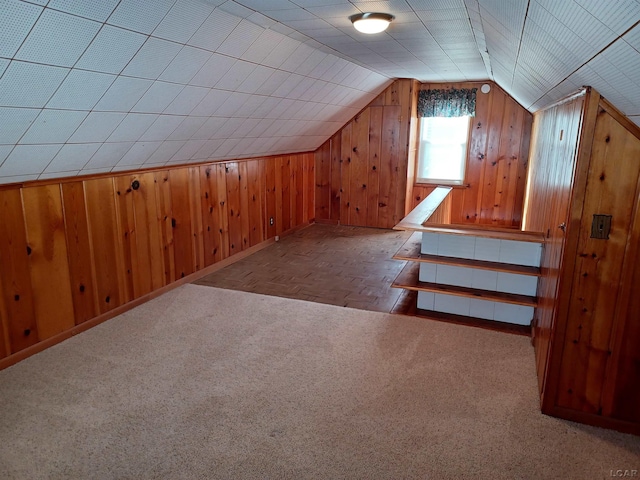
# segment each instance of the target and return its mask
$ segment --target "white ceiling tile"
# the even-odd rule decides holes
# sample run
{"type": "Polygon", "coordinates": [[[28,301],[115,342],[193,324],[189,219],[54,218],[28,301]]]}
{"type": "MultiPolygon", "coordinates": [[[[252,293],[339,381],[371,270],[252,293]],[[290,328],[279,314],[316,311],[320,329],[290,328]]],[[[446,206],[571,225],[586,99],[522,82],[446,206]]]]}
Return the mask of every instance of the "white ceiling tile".
{"type": "Polygon", "coordinates": [[[139,139],[141,141],[161,141],[167,139],[172,132],[182,123],[185,117],[184,116],[164,115],[160,115],[157,119],[145,132],[139,139]]]}
{"type": "Polygon", "coordinates": [[[203,159],[207,159],[212,158],[213,153],[215,152],[224,141],[224,139],[217,139],[215,140],[206,140],[196,154],[196,158],[203,159]]]}
{"type": "Polygon", "coordinates": [[[50,8],[93,20],[104,22],[114,10],[119,0],[104,0],[89,2],[85,0],[50,0],[47,6],[50,8]]]}
{"type": "Polygon", "coordinates": [[[176,56],[182,48],[179,44],[172,42],[152,37],[149,37],[145,43],[140,49],[122,72],[124,75],[155,80],[160,76],[160,75],[176,56]]]}
{"type": "Polygon", "coordinates": [[[235,116],[243,118],[261,118],[257,115],[257,111],[266,100],[267,97],[255,95],[250,95],[241,107],[236,111],[235,116]]]}
{"type": "Polygon", "coordinates": [[[69,140],[70,143],[80,143],[105,142],[121,121],[125,118],[126,114],[122,113],[102,112],[91,112],[71,137],[69,140]]]}
{"type": "Polygon", "coordinates": [[[87,143],[85,144],[65,144],[45,169],[45,173],[65,172],[70,171],[82,170],[85,165],[95,153],[101,145],[100,143],[87,143]]]}
{"type": "Polygon", "coordinates": [[[0,11],[3,13],[0,16],[0,56],[11,58],[16,52],[28,34],[43,10],[42,7],[16,0],[0,0],[0,11]]]}
{"type": "Polygon", "coordinates": [[[285,38],[282,34],[269,30],[264,30],[248,49],[244,53],[240,58],[244,60],[256,63],[262,63],[273,51],[278,49],[280,42],[285,38]]]}
{"type": "Polygon", "coordinates": [[[219,90],[212,89],[194,109],[190,113],[191,115],[206,116],[213,115],[227,99],[229,94],[228,92],[219,90]]]}
{"type": "Polygon", "coordinates": [[[264,66],[258,65],[245,79],[236,89],[237,91],[245,93],[256,93],[261,86],[269,79],[274,71],[273,69],[264,66]]]}
{"type": "Polygon", "coordinates": [[[149,113],[162,113],[165,108],[170,104],[185,87],[182,85],[157,81],[156,80],[144,95],[135,105],[131,110],[132,112],[149,113]]]}
{"type": "Polygon", "coordinates": [[[209,60],[205,64],[189,82],[192,85],[208,87],[213,87],[231,68],[235,63],[237,59],[223,55],[217,54],[213,54],[209,60]]]}
{"type": "Polygon", "coordinates": [[[119,76],[94,108],[98,111],[113,111],[126,112],[130,111],[135,104],[140,100],[147,90],[151,87],[154,82],[150,80],[126,77],[119,76]]]}
{"type": "Polygon", "coordinates": [[[219,53],[232,56],[237,58],[241,57],[260,36],[264,31],[264,29],[246,20],[242,20],[223,42],[216,50],[219,53]]]}
{"type": "MultiPolygon", "coordinates": [[[[268,10],[280,10],[296,8],[295,4],[288,0],[269,0],[268,5],[268,10]]],[[[255,10],[265,10],[265,4],[264,0],[236,0],[236,2],[241,4],[248,8],[255,10]]]]}
{"type": "Polygon", "coordinates": [[[205,118],[205,122],[200,128],[193,136],[193,138],[200,139],[208,139],[213,137],[224,125],[227,121],[227,118],[217,117],[208,117],[210,118],[205,118]]]}
{"type": "Polygon", "coordinates": [[[1,167],[4,161],[15,147],[15,145],[0,145],[0,165],[1,167]]]}
{"type": "Polygon", "coordinates": [[[49,163],[62,147],[61,143],[53,145],[18,145],[13,149],[0,168],[0,177],[10,176],[36,174],[41,174],[49,163]]]}
{"type": "Polygon", "coordinates": [[[278,49],[272,49],[271,51],[262,62],[263,65],[275,68],[279,68],[290,55],[301,45],[299,41],[286,37],[284,37],[278,45],[278,49]]]}
{"type": "Polygon", "coordinates": [[[236,113],[242,106],[251,95],[236,92],[232,92],[228,94],[227,98],[223,104],[215,112],[216,116],[227,117],[233,117],[236,113]]]}
{"type": "Polygon", "coordinates": [[[11,61],[0,81],[0,106],[35,107],[43,107],[68,74],[70,69],[45,65],[40,65],[23,62],[11,61]]]}
{"type": "Polygon", "coordinates": [[[216,50],[227,38],[240,22],[240,18],[218,9],[215,9],[188,41],[188,44],[208,50],[212,52],[216,50]]]}
{"type": "Polygon", "coordinates": [[[87,164],[83,170],[102,168],[111,168],[116,165],[133,145],[133,142],[122,142],[120,143],[103,143],[87,164]]]}
{"type": "Polygon", "coordinates": [[[247,8],[232,0],[229,0],[219,5],[219,8],[224,11],[238,17],[245,18],[250,16],[254,13],[253,10],[247,8]]]}
{"type": "Polygon", "coordinates": [[[271,70],[271,74],[266,77],[263,81],[261,85],[259,85],[255,93],[259,95],[270,95],[274,93],[276,89],[280,87],[289,78],[291,74],[277,70],[271,70]]]}
{"type": "Polygon", "coordinates": [[[629,117],[636,125],[640,126],[640,116],[631,116],[629,117]]]}
{"type": "Polygon", "coordinates": [[[160,75],[159,80],[184,84],[188,84],[198,72],[207,62],[213,56],[209,51],[189,46],[184,46],[177,55],[160,75]]]}
{"type": "Polygon", "coordinates": [[[20,140],[19,144],[42,144],[65,143],[87,116],[89,112],[83,111],[59,110],[54,110],[44,109],[40,114],[25,134],[20,140]]]}
{"type": "Polygon", "coordinates": [[[45,9],[28,36],[16,54],[15,59],[45,64],[70,67],[75,64],[100,29],[100,23],[56,11],[45,9]]]}
{"type": "Polygon", "coordinates": [[[147,160],[146,164],[155,163],[165,163],[169,161],[176,153],[187,142],[183,141],[163,141],[162,143],[155,151],[147,160]]]}
{"type": "Polygon", "coordinates": [[[214,8],[197,0],[179,0],[171,9],[153,32],[154,36],[177,42],[184,44],[190,39],[211,13],[214,8]]]}
{"type": "Polygon", "coordinates": [[[622,38],[634,48],[638,51],[640,51],[640,25],[637,25],[626,34],[622,38]]]}
{"type": "Polygon", "coordinates": [[[40,180],[54,179],[75,176],[81,172],[77,170],[75,171],[54,172],[52,173],[43,173],[39,175],[38,175],[37,179],[40,180]]]}
{"type": "Polygon", "coordinates": [[[79,68],[101,72],[118,74],[124,69],[144,43],[147,37],[141,34],[108,25],[104,25],[89,47],[84,53],[76,64],[76,68],[79,68]]]}
{"type": "Polygon", "coordinates": [[[577,3],[595,17],[599,19],[606,25],[618,34],[623,33],[640,19],[640,4],[635,0],[617,0],[614,2],[603,2],[600,0],[576,0],[577,3]]]}
{"type": "Polygon", "coordinates": [[[207,119],[206,117],[185,117],[183,121],[177,127],[167,138],[167,140],[188,140],[192,138],[199,130],[203,125],[207,119]]]}
{"type": "Polygon", "coordinates": [[[276,97],[288,97],[291,93],[299,84],[305,80],[305,76],[294,74],[290,74],[273,93],[272,95],[276,97]]]}
{"type": "Polygon", "coordinates": [[[73,69],[69,74],[53,96],[46,105],[47,108],[56,108],[80,110],[91,110],[113,83],[116,78],[115,75],[106,74],[73,69]]]}
{"type": "Polygon", "coordinates": [[[169,162],[173,163],[182,162],[189,160],[202,148],[206,141],[204,140],[189,140],[183,145],[169,161],[169,162]]]}
{"type": "Polygon", "coordinates": [[[109,142],[126,142],[137,141],[158,118],[157,114],[128,113],[122,121],[106,140],[109,142]]]}
{"type": "Polygon", "coordinates": [[[203,100],[210,91],[210,89],[204,87],[190,86],[186,86],[163,112],[163,113],[168,114],[187,115],[203,100]]]}
{"type": "Polygon", "coordinates": [[[116,9],[111,15],[108,20],[109,24],[121,27],[142,33],[149,34],[155,29],[172,7],[176,0],[122,0],[116,9]]]}
{"type": "Polygon", "coordinates": [[[10,62],[10,60],[6,59],[0,59],[0,79],[4,73],[10,62]]]}
{"type": "Polygon", "coordinates": [[[256,67],[256,65],[251,63],[240,60],[238,60],[220,80],[216,84],[214,88],[233,91],[240,86],[240,85],[253,71],[256,67]]]}
{"type": "Polygon", "coordinates": [[[40,112],[40,109],[22,108],[14,108],[0,107],[0,144],[15,144],[29,128],[40,112]]]}
{"type": "Polygon", "coordinates": [[[115,167],[132,166],[138,166],[143,164],[159,147],[163,143],[160,141],[156,141],[154,142],[136,142],[127,152],[118,163],[115,167]]]}

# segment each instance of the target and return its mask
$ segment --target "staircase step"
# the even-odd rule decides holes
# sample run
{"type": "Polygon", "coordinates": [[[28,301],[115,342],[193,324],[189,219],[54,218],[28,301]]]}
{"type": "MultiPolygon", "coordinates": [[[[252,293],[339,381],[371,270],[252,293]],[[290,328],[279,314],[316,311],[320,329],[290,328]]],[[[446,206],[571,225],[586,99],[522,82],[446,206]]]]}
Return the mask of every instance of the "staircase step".
{"type": "Polygon", "coordinates": [[[409,262],[407,264],[393,282],[391,287],[418,291],[422,291],[473,298],[478,299],[533,307],[537,307],[537,298],[532,296],[508,293],[451,285],[440,284],[428,282],[423,282],[419,280],[419,263],[409,262]]]}
{"type": "Polygon", "coordinates": [[[428,254],[421,253],[422,235],[419,231],[410,236],[408,240],[403,245],[392,258],[398,260],[414,262],[434,263],[455,266],[481,269],[507,273],[519,274],[533,276],[541,276],[541,271],[539,267],[535,267],[469,259],[428,254]]]}

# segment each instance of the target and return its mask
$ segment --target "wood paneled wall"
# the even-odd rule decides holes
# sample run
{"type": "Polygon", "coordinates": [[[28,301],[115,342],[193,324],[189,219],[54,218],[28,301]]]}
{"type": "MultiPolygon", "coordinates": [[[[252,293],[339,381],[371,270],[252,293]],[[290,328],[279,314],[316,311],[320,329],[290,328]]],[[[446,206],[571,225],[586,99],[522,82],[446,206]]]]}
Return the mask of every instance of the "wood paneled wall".
{"type": "MultiPolygon", "coordinates": [[[[476,104],[476,115],[472,120],[468,152],[465,186],[455,187],[452,193],[452,213],[451,222],[461,224],[469,223],[519,227],[521,223],[526,180],[530,137],[531,133],[532,115],[493,82],[468,82],[444,84],[422,84],[420,89],[478,88],[476,104]],[[488,94],[481,93],[480,88],[484,83],[489,83],[492,87],[488,94]]],[[[434,190],[435,185],[414,184],[411,209],[434,190]]]]}
{"type": "Polygon", "coordinates": [[[0,357],[9,361],[12,355],[51,339],[82,324],[292,229],[314,220],[314,154],[306,154],[243,160],[83,179],[67,179],[59,183],[44,182],[0,188],[0,266],[0,357]]]}
{"type": "Polygon", "coordinates": [[[539,289],[544,297],[536,315],[535,342],[543,412],[556,416],[640,434],[640,331],[637,312],[640,289],[638,270],[640,231],[640,129],[592,89],[586,89],[584,93],[536,114],[531,173],[524,227],[544,231],[548,237],[544,255],[544,267],[539,289]],[[598,238],[593,229],[594,215],[610,215],[611,229],[606,238],[598,238]]]}
{"type": "Polygon", "coordinates": [[[559,276],[562,269],[565,233],[559,226],[569,224],[569,209],[573,183],[585,96],[581,95],[554,107],[537,113],[533,126],[529,176],[527,188],[527,199],[523,226],[525,230],[543,232],[546,238],[541,264],[542,274],[538,286],[538,304],[532,330],[540,391],[544,389],[546,369],[554,320],[554,315],[557,297],[559,276]]]}
{"type": "Polygon", "coordinates": [[[368,106],[316,151],[316,221],[322,221],[350,225],[391,228],[405,215],[405,198],[407,185],[409,130],[411,111],[411,101],[415,80],[401,79],[395,81],[368,106]]]}

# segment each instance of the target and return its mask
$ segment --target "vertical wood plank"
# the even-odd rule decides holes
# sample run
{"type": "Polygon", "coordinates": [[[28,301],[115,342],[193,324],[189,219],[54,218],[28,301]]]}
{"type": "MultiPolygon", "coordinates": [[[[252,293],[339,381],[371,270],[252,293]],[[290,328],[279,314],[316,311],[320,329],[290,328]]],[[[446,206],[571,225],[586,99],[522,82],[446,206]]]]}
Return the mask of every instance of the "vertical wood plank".
{"type": "Polygon", "coordinates": [[[217,186],[217,179],[215,166],[211,165],[202,165],[200,169],[201,193],[201,206],[203,226],[204,258],[205,266],[209,266],[222,259],[221,240],[221,235],[219,223],[219,211],[220,207],[216,192],[217,186]]]}
{"type": "Polygon", "coordinates": [[[344,225],[350,225],[350,189],[351,179],[350,170],[351,158],[352,128],[353,122],[349,122],[341,131],[341,145],[340,168],[340,223],[344,225]]]}
{"type": "Polygon", "coordinates": [[[133,190],[130,184],[137,179],[135,175],[127,176],[117,176],[113,178],[115,189],[115,198],[117,210],[117,217],[119,222],[120,242],[122,246],[124,265],[123,263],[125,297],[124,302],[137,298],[134,283],[140,284],[145,283],[143,278],[147,272],[141,272],[138,262],[138,252],[136,241],[137,236],[133,203],[133,190]],[[133,276],[137,277],[137,283],[133,276]]]}
{"type": "Polygon", "coordinates": [[[265,188],[266,196],[265,200],[266,204],[266,212],[264,221],[266,226],[266,238],[269,239],[279,234],[278,233],[279,218],[277,212],[276,199],[278,192],[276,182],[277,172],[277,158],[272,157],[265,160],[265,188]]]}
{"type": "Polygon", "coordinates": [[[246,162],[246,172],[248,191],[248,207],[249,229],[249,246],[253,246],[261,243],[264,239],[264,229],[263,220],[264,216],[263,205],[264,203],[262,199],[264,195],[262,189],[263,181],[262,183],[263,176],[262,172],[263,164],[263,160],[251,160],[246,162]]]}
{"type": "Polygon", "coordinates": [[[239,176],[240,211],[239,209],[242,236],[241,245],[242,250],[250,247],[250,221],[249,202],[248,179],[248,170],[246,161],[238,162],[239,176]]]}
{"type": "Polygon", "coordinates": [[[95,281],[94,262],[89,235],[89,230],[84,193],[84,186],[82,182],[62,183],[62,190],[65,226],[71,288],[74,310],[75,323],[80,324],[98,315],[99,310],[95,281]]]}
{"type": "Polygon", "coordinates": [[[191,233],[193,257],[193,272],[198,271],[205,267],[203,220],[201,210],[201,183],[199,177],[200,167],[189,167],[189,199],[190,213],[191,233]]]}
{"type": "Polygon", "coordinates": [[[342,133],[338,132],[331,138],[331,193],[330,216],[330,221],[337,223],[342,223],[341,216],[341,168],[342,146],[342,133]]]}
{"type": "Polygon", "coordinates": [[[282,196],[281,207],[282,211],[281,215],[282,221],[282,231],[286,231],[290,230],[292,226],[291,209],[291,159],[290,155],[285,157],[279,157],[281,161],[280,180],[282,196]]]}
{"type": "Polygon", "coordinates": [[[316,191],[316,210],[315,215],[318,220],[330,220],[331,194],[331,139],[328,139],[315,153],[316,175],[315,189],[316,191]]]}
{"type": "Polygon", "coordinates": [[[383,109],[380,164],[379,189],[379,226],[383,228],[391,228],[401,219],[397,217],[396,210],[396,193],[401,183],[398,177],[400,158],[400,133],[398,121],[401,115],[401,106],[384,106],[383,109]]]}
{"type": "Polygon", "coordinates": [[[96,289],[98,293],[98,304],[100,313],[105,313],[123,304],[125,300],[125,291],[123,266],[124,260],[118,245],[120,241],[115,198],[114,197],[114,179],[108,177],[89,180],[84,182],[85,193],[90,236],[95,266],[96,289]]]}
{"type": "Polygon", "coordinates": [[[219,206],[218,213],[219,213],[218,222],[221,239],[221,258],[223,259],[227,258],[231,255],[230,246],[229,219],[229,209],[227,197],[227,166],[224,162],[219,164],[215,165],[216,175],[216,182],[217,186],[216,191],[216,199],[219,206]]]}
{"type": "Polygon", "coordinates": [[[370,110],[368,107],[355,117],[353,121],[351,143],[350,182],[349,192],[350,197],[349,216],[350,225],[367,226],[367,213],[368,193],[367,189],[369,154],[369,138],[370,110]]]}
{"type": "Polygon", "coordinates": [[[243,242],[242,238],[243,234],[242,229],[240,192],[240,176],[238,162],[227,162],[225,167],[227,194],[227,208],[229,235],[229,254],[232,255],[241,251],[243,242]]]}
{"type": "Polygon", "coordinates": [[[289,155],[289,183],[290,201],[289,199],[290,207],[290,214],[291,222],[290,227],[292,228],[298,225],[297,220],[301,205],[298,205],[297,201],[298,193],[298,171],[301,159],[301,155],[289,155]]]}
{"type": "Polygon", "coordinates": [[[190,203],[191,199],[189,188],[189,168],[176,168],[169,171],[169,186],[171,198],[171,220],[176,279],[182,278],[194,272],[195,258],[195,253],[193,250],[192,233],[193,227],[191,221],[191,207],[190,203]]]}
{"type": "Polygon", "coordinates": [[[382,125],[383,107],[370,107],[369,134],[369,150],[367,176],[367,216],[366,225],[371,226],[378,226],[379,197],[380,191],[380,157],[381,143],[382,125]]]}
{"type": "Polygon", "coordinates": [[[11,347],[9,339],[9,320],[8,315],[5,304],[5,296],[4,294],[1,279],[0,281],[0,359],[7,357],[11,354],[11,347]]]}
{"type": "Polygon", "coordinates": [[[58,183],[44,186],[25,188],[22,192],[28,245],[30,249],[29,260],[29,269],[34,297],[34,304],[39,340],[44,340],[75,326],[64,224],[61,190],[58,183]]]}
{"type": "Polygon", "coordinates": [[[34,297],[29,270],[28,247],[23,212],[23,207],[20,188],[6,190],[0,190],[0,209],[3,213],[3,220],[0,230],[0,278],[4,295],[4,303],[7,319],[6,318],[11,353],[17,352],[38,342],[38,330],[34,308],[34,297]]]}
{"type": "Polygon", "coordinates": [[[164,276],[164,283],[169,284],[175,281],[176,277],[176,271],[173,230],[172,223],[173,223],[172,204],[169,170],[155,173],[156,196],[158,219],[158,226],[162,235],[163,268],[164,276]]]}
{"type": "Polygon", "coordinates": [[[305,159],[305,167],[304,171],[305,175],[304,186],[304,204],[308,207],[304,217],[304,221],[306,224],[315,220],[315,192],[314,188],[315,170],[315,164],[313,156],[310,152],[304,155],[305,159]]]}

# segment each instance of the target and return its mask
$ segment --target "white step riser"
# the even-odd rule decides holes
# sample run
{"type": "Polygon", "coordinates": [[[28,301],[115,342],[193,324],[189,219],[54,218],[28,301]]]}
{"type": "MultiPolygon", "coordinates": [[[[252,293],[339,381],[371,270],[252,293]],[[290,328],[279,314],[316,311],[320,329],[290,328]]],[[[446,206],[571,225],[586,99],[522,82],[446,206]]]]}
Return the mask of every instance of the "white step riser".
{"type": "Polygon", "coordinates": [[[491,320],[520,325],[529,325],[533,319],[534,311],[533,307],[484,300],[430,292],[418,291],[417,307],[420,309],[435,311],[491,320]]]}

